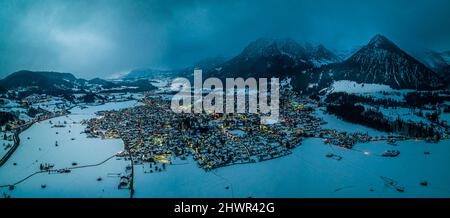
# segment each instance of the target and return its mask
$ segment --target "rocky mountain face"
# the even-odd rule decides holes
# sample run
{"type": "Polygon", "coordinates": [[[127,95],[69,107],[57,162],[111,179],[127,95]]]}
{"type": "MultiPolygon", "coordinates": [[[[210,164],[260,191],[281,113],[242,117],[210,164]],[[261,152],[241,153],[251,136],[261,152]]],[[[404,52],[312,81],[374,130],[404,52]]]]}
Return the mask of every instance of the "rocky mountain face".
{"type": "Polygon", "coordinates": [[[325,66],[317,70],[312,71],[310,76],[312,80],[318,83],[327,83],[333,80],[349,80],[364,83],[372,83],[385,84],[397,89],[434,89],[443,87],[444,83],[439,76],[420,62],[402,50],[387,38],[381,35],[377,35],[371,39],[369,43],[343,62],[325,66]]]}
{"type": "Polygon", "coordinates": [[[110,81],[97,78],[90,80],[79,79],[69,73],[22,71],[13,73],[0,81],[0,86],[3,90],[27,87],[42,92],[54,92],[88,88],[93,86],[100,89],[116,89],[122,86],[130,86],[140,87],[139,90],[146,90],[154,88],[150,85],[148,80],[181,76],[192,79],[192,73],[195,68],[203,69],[203,78],[216,77],[221,79],[243,77],[267,78],[276,77],[282,79],[290,78],[291,84],[296,90],[317,90],[329,86],[333,81],[342,80],[349,80],[361,83],[370,83],[385,84],[397,89],[437,89],[449,84],[450,80],[448,64],[444,66],[450,59],[450,52],[429,53],[430,60],[426,65],[411,56],[401,49],[391,41],[382,35],[375,35],[367,45],[361,47],[356,51],[351,51],[352,55],[345,59],[329,50],[324,45],[313,45],[309,43],[300,44],[291,39],[276,39],[262,38],[252,42],[242,50],[240,54],[228,60],[221,57],[205,59],[185,69],[170,71],[150,69],[142,69],[134,70],[127,74],[117,81],[110,81]],[[432,61],[435,71],[431,70],[427,65],[431,66],[432,61]]]}
{"type": "Polygon", "coordinates": [[[333,63],[341,62],[343,59],[334,53],[327,49],[324,45],[320,44],[316,46],[313,46],[309,44],[306,44],[305,46],[308,57],[309,60],[312,61],[316,68],[317,67],[321,67],[321,66],[333,63]]]}
{"type": "Polygon", "coordinates": [[[426,49],[415,55],[415,57],[419,60],[425,65],[429,68],[435,72],[438,72],[442,70],[449,65],[450,65],[450,52],[437,52],[432,50],[426,49]]]}
{"type": "Polygon", "coordinates": [[[213,69],[207,71],[208,77],[231,78],[241,77],[245,78],[252,77],[260,78],[264,77],[266,78],[277,77],[282,78],[291,76],[300,76],[301,72],[311,68],[322,66],[322,65],[339,61],[338,57],[322,45],[316,46],[304,46],[291,39],[275,39],[261,38],[249,44],[240,54],[226,62],[217,66],[213,69]]]}

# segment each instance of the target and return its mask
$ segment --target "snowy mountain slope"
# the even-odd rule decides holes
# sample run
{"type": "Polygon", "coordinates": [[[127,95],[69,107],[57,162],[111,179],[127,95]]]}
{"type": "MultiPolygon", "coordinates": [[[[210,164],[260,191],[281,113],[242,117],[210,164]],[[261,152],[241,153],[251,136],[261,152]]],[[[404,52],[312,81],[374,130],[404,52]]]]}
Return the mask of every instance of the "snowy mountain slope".
{"type": "Polygon", "coordinates": [[[353,47],[348,49],[338,50],[334,51],[334,52],[341,60],[345,60],[352,56],[354,54],[362,48],[364,46],[355,46],[353,47]]]}
{"type": "Polygon", "coordinates": [[[0,81],[0,85],[8,89],[12,89],[20,87],[36,87],[42,91],[49,90],[47,91],[60,90],[64,90],[73,88],[84,85],[86,81],[82,79],[78,79],[70,73],[49,72],[39,71],[31,71],[23,70],[11,74],[6,77],[0,81]]]}
{"type": "Polygon", "coordinates": [[[122,76],[121,79],[126,80],[148,79],[153,79],[168,76],[173,74],[174,72],[166,70],[148,69],[135,69],[122,76]]]}
{"type": "Polygon", "coordinates": [[[227,61],[227,59],[221,56],[217,56],[215,57],[211,57],[203,59],[194,64],[190,69],[197,68],[201,69],[206,70],[212,69],[218,67],[218,66],[226,61],[227,61]]]}
{"type": "Polygon", "coordinates": [[[445,51],[441,53],[440,53],[442,58],[445,60],[448,65],[450,65],[450,51],[445,51]]]}
{"type": "Polygon", "coordinates": [[[388,85],[396,89],[434,89],[443,87],[444,83],[438,75],[421,63],[402,50],[387,38],[381,35],[377,35],[371,39],[369,43],[349,58],[341,63],[338,63],[325,66],[311,73],[311,78],[315,79],[319,83],[325,81],[329,84],[334,80],[348,80],[355,81],[359,83],[371,83],[388,85]]]}
{"type": "Polygon", "coordinates": [[[288,76],[297,75],[308,69],[339,61],[341,60],[337,56],[322,45],[315,46],[311,45],[301,45],[294,40],[290,39],[276,39],[262,38],[250,43],[240,54],[206,73],[210,76],[222,78],[233,77],[241,77],[245,78],[252,77],[275,77],[284,78],[288,76]]]}
{"type": "Polygon", "coordinates": [[[311,49],[309,54],[310,58],[310,60],[314,63],[315,67],[321,67],[321,66],[333,63],[341,62],[343,59],[340,58],[340,57],[329,50],[324,46],[321,44],[311,49]]]}
{"type": "Polygon", "coordinates": [[[422,51],[415,55],[418,59],[419,60],[429,68],[436,72],[440,71],[450,64],[450,55],[446,56],[445,52],[441,53],[432,50],[426,49],[422,51]]]}

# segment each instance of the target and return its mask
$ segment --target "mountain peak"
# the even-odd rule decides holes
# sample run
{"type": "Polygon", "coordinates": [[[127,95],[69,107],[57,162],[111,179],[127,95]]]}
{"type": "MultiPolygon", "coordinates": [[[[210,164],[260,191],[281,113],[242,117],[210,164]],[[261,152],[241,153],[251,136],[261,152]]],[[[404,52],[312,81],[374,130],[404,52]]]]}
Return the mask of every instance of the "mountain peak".
{"type": "Polygon", "coordinates": [[[380,34],[377,34],[369,41],[368,46],[374,48],[388,49],[392,49],[399,50],[398,46],[396,45],[390,40],[386,37],[380,34]]]}
{"type": "Polygon", "coordinates": [[[252,42],[243,50],[242,55],[246,57],[269,56],[275,55],[286,54],[290,56],[295,56],[297,57],[304,56],[305,52],[304,48],[294,40],[289,38],[260,38],[252,42]]]}

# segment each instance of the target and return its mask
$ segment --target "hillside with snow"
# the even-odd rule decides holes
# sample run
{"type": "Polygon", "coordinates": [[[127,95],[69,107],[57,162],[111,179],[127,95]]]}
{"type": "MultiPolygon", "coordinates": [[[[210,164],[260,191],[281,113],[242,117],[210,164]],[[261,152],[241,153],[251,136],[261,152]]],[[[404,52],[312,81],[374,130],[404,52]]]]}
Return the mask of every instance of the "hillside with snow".
{"type": "Polygon", "coordinates": [[[438,75],[434,72],[402,50],[391,41],[382,35],[375,35],[367,45],[363,47],[349,58],[341,63],[328,65],[317,70],[311,72],[313,78],[315,77],[318,81],[318,83],[322,82],[323,75],[327,75],[325,83],[329,83],[334,80],[349,80],[361,83],[369,83],[384,84],[396,89],[436,89],[444,87],[444,83],[438,75]]]}

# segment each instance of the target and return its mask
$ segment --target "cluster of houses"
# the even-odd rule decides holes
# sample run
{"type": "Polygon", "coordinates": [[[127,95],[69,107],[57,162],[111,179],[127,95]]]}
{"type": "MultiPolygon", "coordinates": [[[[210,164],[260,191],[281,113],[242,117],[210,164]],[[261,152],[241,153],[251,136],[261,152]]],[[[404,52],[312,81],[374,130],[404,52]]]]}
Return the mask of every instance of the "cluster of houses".
{"type": "Polygon", "coordinates": [[[97,117],[84,122],[87,126],[86,133],[93,137],[114,138],[120,138],[124,141],[125,149],[121,156],[132,159],[134,164],[149,162],[153,164],[152,172],[157,172],[165,169],[166,164],[171,164],[174,157],[185,159],[190,155],[203,169],[208,170],[228,165],[250,163],[263,161],[283,156],[290,154],[292,149],[300,145],[303,138],[310,137],[322,138],[327,143],[351,149],[356,144],[379,140],[387,140],[387,138],[373,137],[365,133],[349,133],[321,128],[326,122],[315,116],[314,112],[320,102],[309,98],[292,94],[282,96],[280,103],[280,121],[272,124],[261,124],[260,114],[254,113],[226,114],[214,114],[174,113],[170,107],[170,99],[159,95],[147,96],[141,100],[144,105],[115,111],[105,111],[99,112],[97,117]]]}
{"type": "Polygon", "coordinates": [[[278,123],[262,126],[259,114],[250,113],[236,114],[194,114],[190,113],[182,114],[174,113],[170,108],[170,101],[158,96],[151,96],[143,99],[144,105],[116,111],[106,111],[100,112],[98,117],[87,121],[87,132],[94,136],[109,138],[121,138],[126,146],[124,156],[130,156],[135,163],[146,162],[170,164],[173,157],[184,159],[191,155],[201,167],[207,170],[228,165],[258,162],[283,156],[291,153],[291,149],[301,144],[302,138],[310,136],[319,136],[321,132],[320,126],[324,122],[320,119],[314,117],[312,113],[315,102],[309,99],[300,97],[290,99],[291,103],[294,99],[296,104],[286,104],[288,107],[281,107],[281,119],[278,123]]]}

